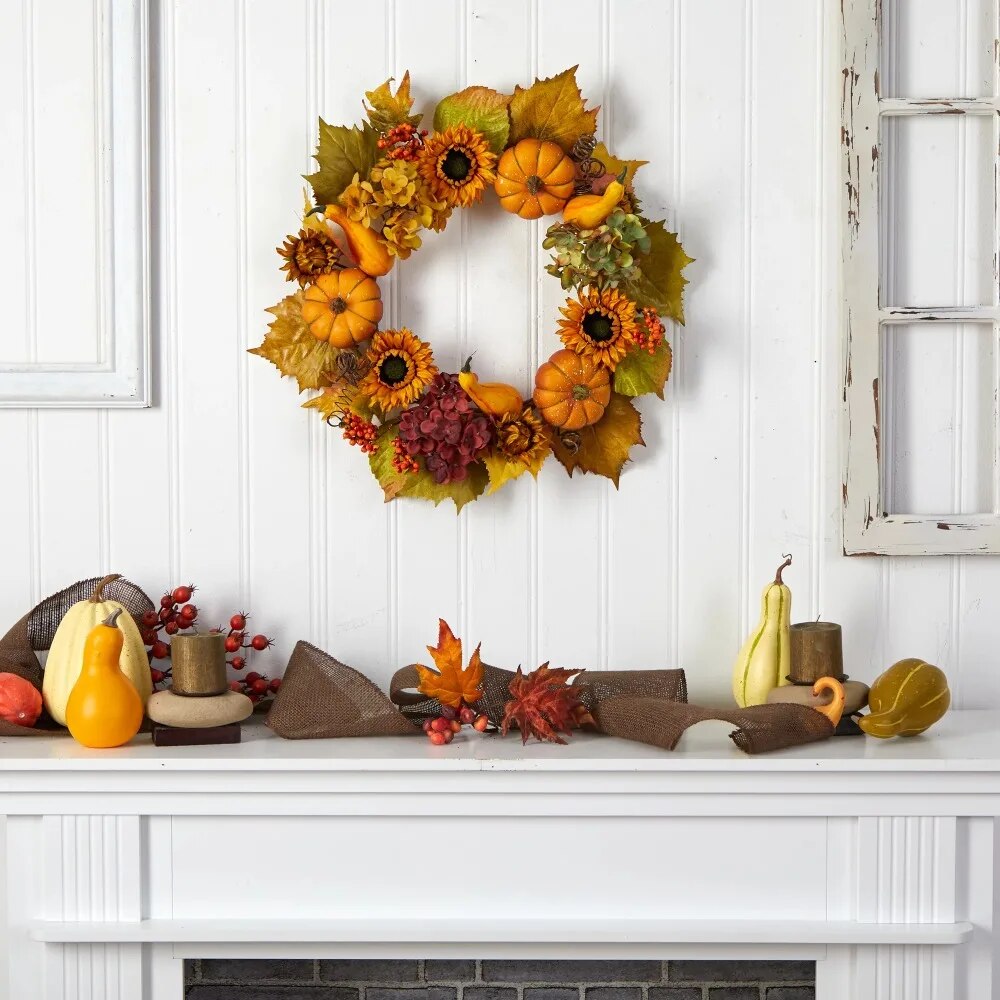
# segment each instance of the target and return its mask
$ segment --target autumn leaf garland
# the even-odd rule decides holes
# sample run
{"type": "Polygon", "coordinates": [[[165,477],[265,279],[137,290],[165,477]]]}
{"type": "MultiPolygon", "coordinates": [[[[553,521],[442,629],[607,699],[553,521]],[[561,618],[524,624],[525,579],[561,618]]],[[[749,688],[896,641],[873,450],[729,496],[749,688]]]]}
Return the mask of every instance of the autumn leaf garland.
{"type": "MultiPolygon", "coordinates": [[[[278,249],[286,278],[301,287],[268,310],[273,316],[263,342],[252,350],[313,395],[304,404],[363,448],[386,501],[405,497],[453,502],[456,509],[530,472],[533,477],[552,456],[572,475],[576,470],[609,478],[616,486],[633,447],[644,444],[636,397],[663,394],[673,364],[663,320],[684,324],[684,269],[692,260],[663,222],[643,216],[634,181],[646,161],[620,158],[596,138],[599,108],[587,105],[572,68],[507,94],[476,84],[441,99],[430,117],[415,113],[409,73],[365,92],[359,125],[334,125],[320,119],[315,171],[306,177],[312,189],[298,229],[278,249]],[[316,299],[312,285],[360,289],[421,247],[425,231],[441,231],[456,209],[476,206],[494,187],[504,208],[528,218],[561,211],[563,218],[549,225],[545,243],[553,258],[547,270],[577,295],[568,301],[558,333],[565,347],[539,368],[534,393],[524,398],[512,387],[440,371],[430,345],[409,329],[378,331],[366,318],[375,310],[357,293],[319,297],[337,321],[303,312],[303,301],[316,299]],[[568,351],[580,355],[580,365],[552,364],[568,351]]],[[[439,684],[460,682],[466,671],[438,670],[439,684]]],[[[438,641],[453,655],[449,629],[438,641]]]]}

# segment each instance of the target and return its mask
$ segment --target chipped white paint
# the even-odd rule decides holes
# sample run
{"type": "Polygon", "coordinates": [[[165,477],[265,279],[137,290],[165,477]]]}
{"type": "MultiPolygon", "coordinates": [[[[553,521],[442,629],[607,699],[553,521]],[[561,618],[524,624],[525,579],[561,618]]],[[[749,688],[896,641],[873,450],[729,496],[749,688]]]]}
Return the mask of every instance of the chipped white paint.
{"type": "Polygon", "coordinates": [[[880,79],[884,79],[883,0],[843,0],[842,15],[841,163],[843,192],[841,213],[844,302],[844,348],[842,450],[845,464],[842,490],[844,551],[848,554],[983,554],[1000,552],[1000,497],[997,490],[997,387],[994,373],[992,427],[994,472],[991,510],[974,514],[957,514],[944,511],[934,515],[889,511],[884,464],[892,441],[886,439],[885,365],[883,361],[882,330],[891,325],[922,323],[992,323],[994,354],[1000,313],[997,297],[999,227],[994,224],[992,302],[982,306],[958,307],[884,306],[886,279],[880,259],[880,242],[894,238],[886,222],[886,188],[883,123],[896,116],[981,115],[991,121],[994,186],[993,218],[1000,221],[1000,198],[996,195],[1000,176],[1000,75],[999,12],[994,4],[990,33],[979,41],[993,50],[992,96],[965,99],[954,96],[880,98],[880,79]]]}

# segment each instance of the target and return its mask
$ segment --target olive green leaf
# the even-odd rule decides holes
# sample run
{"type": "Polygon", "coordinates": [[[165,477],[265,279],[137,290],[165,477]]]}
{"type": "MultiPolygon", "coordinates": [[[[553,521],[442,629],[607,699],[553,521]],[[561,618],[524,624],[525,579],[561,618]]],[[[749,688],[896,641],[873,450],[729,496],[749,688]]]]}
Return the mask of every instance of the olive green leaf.
{"type": "Polygon", "coordinates": [[[653,352],[638,348],[629,351],[616,367],[613,380],[614,390],[626,396],[633,397],[654,393],[662,400],[664,385],[670,374],[672,363],[672,352],[668,343],[664,342],[657,346],[653,352]]]}
{"type": "Polygon", "coordinates": [[[501,153],[507,144],[510,127],[508,107],[511,98],[487,87],[481,86],[471,86],[441,100],[434,111],[434,129],[440,132],[453,125],[463,124],[483,135],[493,152],[497,154],[501,153]]]}
{"type": "Polygon", "coordinates": [[[578,445],[575,449],[569,447],[562,436],[556,435],[553,448],[556,456],[571,477],[576,469],[604,476],[612,480],[617,489],[622,468],[629,457],[631,446],[644,444],[641,433],[641,417],[630,399],[616,392],[612,396],[601,420],[576,432],[578,445]]]}
{"type": "Polygon", "coordinates": [[[334,203],[357,174],[365,179],[378,158],[378,133],[365,121],[361,128],[329,125],[320,118],[319,127],[319,142],[315,157],[320,169],[304,178],[311,184],[317,204],[324,205],[334,203]]]}
{"type": "Polygon", "coordinates": [[[638,261],[641,268],[641,278],[630,296],[639,306],[653,308],[659,315],[668,317],[684,325],[683,290],[688,280],[682,275],[682,270],[695,260],[687,255],[676,234],[666,231],[663,221],[650,222],[642,219],[651,244],[649,252],[639,256],[638,261]]]}
{"type": "Polygon", "coordinates": [[[512,145],[525,137],[556,142],[568,153],[580,136],[594,134],[599,108],[588,109],[576,80],[576,65],[555,76],[542,80],[537,79],[529,88],[516,87],[510,102],[511,125],[509,141],[512,145]]]}

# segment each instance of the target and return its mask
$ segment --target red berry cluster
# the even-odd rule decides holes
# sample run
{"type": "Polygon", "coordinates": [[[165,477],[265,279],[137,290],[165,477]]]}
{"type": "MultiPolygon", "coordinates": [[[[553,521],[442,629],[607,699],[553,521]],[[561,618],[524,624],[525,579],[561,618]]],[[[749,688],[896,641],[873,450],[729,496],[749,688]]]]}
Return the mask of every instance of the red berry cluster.
{"type": "MultiPolygon", "coordinates": [[[[225,647],[228,665],[235,671],[242,671],[247,664],[247,657],[256,652],[262,652],[272,645],[273,641],[263,634],[249,635],[247,630],[248,614],[240,611],[231,617],[225,640],[225,647]]],[[[230,681],[231,690],[243,693],[256,703],[269,694],[276,693],[280,686],[280,679],[269,680],[267,676],[251,670],[245,676],[230,681]]],[[[211,631],[218,633],[226,631],[221,627],[211,631]]]]}
{"type": "Polygon", "coordinates": [[[416,459],[409,455],[405,449],[403,441],[397,436],[392,442],[394,454],[392,461],[393,468],[398,472],[403,473],[414,473],[419,472],[420,467],[416,459]]]}
{"type": "Polygon", "coordinates": [[[638,347],[653,354],[663,341],[665,333],[665,327],[654,309],[646,307],[642,310],[639,324],[637,326],[634,340],[638,347]]]}
{"type": "Polygon", "coordinates": [[[378,148],[384,150],[388,159],[397,160],[416,160],[424,140],[428,133],[426,129],[418,130],[410,123],[404,122],[391,129],[377,141],[378,148]]]}
{"type": "Polygon", "coordinates": [[[344,416],[341,421],[340,425],[343,431],[343,436],[350,444],[359,446],[364,453],[372,453],[377,450],[376,437],[377,429],[373,423],[365,420],[356,414],[351,413],[344,416]]]}
{"type": "Polygon", "coordinates": [[[150,610],[141,615],[140,623],[142,639],[147,648],[150,661],[151,678],[154,685],[162,683],[170,674],[169,668],[162,669],[152,665],[154,660],[163,661],[169,657],[170,647],[160,636],[161,631],[164,635],[171,636],[193,627],[197,622],[198,608],[189,602],[196,588],[191,584],[177,587],[165,593],[160,599],[160,611],[150,610]]]}
{"type": "Polygon", "coordinates": [[[485,714],[478,714],[473,708],[463,703],[460,709],[456,709],[450,706],[443,705],[437,718],[425,720],[422,727],[432,743],[436,745],[445,745],[451,743],[456,733],[460,732],[463,725],[470,725],[480,733],[485,732],[489,726],[489,720],[485,714]]]}
{"type": "Polygon", "coordinates": [[[265,675],[252,671],[243,678],[235,679],[230,682],[231,690],[244,694],[255,704],[268,695],[276,693],[281,687],[281,678],[270,679],[265,675]]]}

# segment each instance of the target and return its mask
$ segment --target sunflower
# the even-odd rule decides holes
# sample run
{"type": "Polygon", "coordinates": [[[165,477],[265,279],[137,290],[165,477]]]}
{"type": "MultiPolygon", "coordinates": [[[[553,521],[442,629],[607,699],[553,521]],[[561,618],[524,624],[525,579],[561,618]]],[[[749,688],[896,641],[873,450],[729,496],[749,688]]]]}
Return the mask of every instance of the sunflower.
{"type": "Polygon", "coordinates": [[[636,334],[636,305],[616,289],[603,289],[589,288],[580,292],[578,300],[570,299],[560,311],[565,318],[559,321],[559,335],[565,346],[613,371],[634,341],[636,334]]]}
{"type": "Polygon", "coordinates": [[[276,252],[287,261],[280,269],[286,272],[286,281],[298,281],[300,286],[304,286],[316,280],[318,276],[330,273],[344,266],[342,252],[332,238],[324,233],[311,229],[304,228],[295,236],[286,237],[283,246],[276,248],[276,252]]]}
{"type": "Polygon", "coordinates": [[[542,420],[532,407],[528,406],[523,411],[505,414],[496,421],[495,436],[496,448],[508,461],[521,463],[536,474],[542,462],[551,449],[551,442],[547,425],[542,420]]]}
{"type": "Polygon", "coordinates": [[[386,330],[375,335],[366,353],[366,361],[371,367],[359,386],[359,391],[380,407],[383,413],[414,402],[428,386],[438,372],[430,347],[419,339],[408,328],[397,330],[386,330]]]}
{"type": "Polygon", "coordinates": [[[467,207],[479,201],[486,186],[492,184],[495,178],[494,169],[497,159],[482,135],[462,124],[457,124],[435,133],[426,139],[418,160],[419,170],[433,197],[451,206],[467,207]]]}

